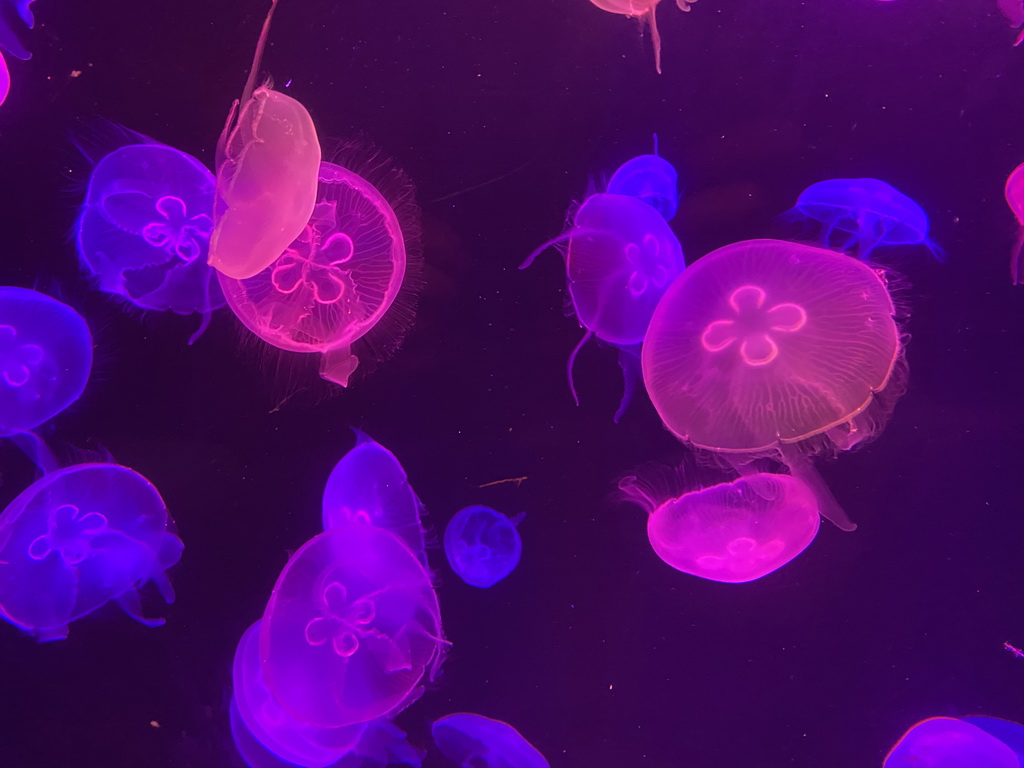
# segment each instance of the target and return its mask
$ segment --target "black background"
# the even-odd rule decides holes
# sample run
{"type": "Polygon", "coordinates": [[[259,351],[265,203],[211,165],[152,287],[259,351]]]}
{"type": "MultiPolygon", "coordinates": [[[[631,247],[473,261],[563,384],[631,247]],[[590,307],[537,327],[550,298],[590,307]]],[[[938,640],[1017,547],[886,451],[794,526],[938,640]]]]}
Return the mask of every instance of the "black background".
{"type": "MultiPolygon", "coordinates": [[[[12,768],[239,766],[227,725],[231,658],[242,631],[258,617],[287,555],[317,531],[322,484],[359,426],[397,454],[426,505],[435,543],[455,511],[472,502],[523,513],[524,559],[515,574],[488,591],[467,587],[450,571],[439,548],[430,551],[451,650],[441,678],[397,721],[417,744],[429,743],[429,722],[452,711],[473,711],[511,722],[558,768],[875,767],[904,730],[925,716],[983,714],[1024,721],[1024,666],[1001,643],[1024,645],[1021,474],[1024,383],[1024,289],[1010,287],[1007,261],[1016,224],[1001,195],[1006,176],[1024,157],[1024,53],[993,1],[701,0],[688,15],[662,2],[663,76],[637,23],[599,10],[584,0],[281,0],[263,69],[308,107],[323,137],[365,134],[413,177],[423,214],[427,282],[413,329],[396,356],[346,391],[319,388],[314,365],[260,352],[225,311],[195,346],[185,345],[195,319],[127,312],[81,279],[70,234],[88,171],[67,140],[75,117],[99,115],[194,154],[209,165],[228,105],[240,92],[267,4],[256,0],[38,0],[36,29],[21,36],[36,57],[11,64],[14,91],[0,110],[0,282],[43,289],[81,310],[95,335],[96,363],[85,395],[46,432],[58,445],[106,451],[154,481],[169,505],[187,549],[170,574],[178,593],[159,629],[143,628],[111,607],[72,625],[68,641],[40,644],[0,625],[0,765],[12,768]],[[569,203],[626,158],[650,150],[652,132],[687,184],[675,228],[690,262],[721,244],[786,233],[776,220],[807,184],[830,177],[880,176],[923,204],[948,263],[911,249],[889,255],[907,281],[910,387],[881,440],[821,467],[827,481],[860,529],[845,535],[826,522],[812,547],[785,568],[749,585],[714,584],[677,573],[659,561],[647,543],[643,513],[614,499],[615,480],[647,461],[679,462],[685,454],[642,397],[618,426],[611,423],[621,386],[613,349],[590,345],[578,360],[581,407],[572,407],[563,362],[582,332],[565,310],[564,277],[554,254],[524,273],[515,267],[538,243],[559,233],[569,203]],[[480,488],[485,483],[519,475],[527,481],[480,488]]],[[[31,467],[11,446],[3,446],[0,500],[5,503],[31,480],[31,467]]]]}

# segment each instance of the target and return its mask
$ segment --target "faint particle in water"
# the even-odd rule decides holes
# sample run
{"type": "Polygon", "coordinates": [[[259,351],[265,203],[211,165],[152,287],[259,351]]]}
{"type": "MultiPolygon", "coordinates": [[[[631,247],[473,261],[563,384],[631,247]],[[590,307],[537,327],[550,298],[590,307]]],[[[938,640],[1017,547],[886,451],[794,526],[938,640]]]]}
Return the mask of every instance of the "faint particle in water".
{"type": "Polygon", "coordinates": [[[704,488],[673,498],[662,498],[636,476],[625,477],[619,484],[620,490],[649,513],[647,528],[651,547],[665,563],[682,572],[717,582],[740,583],[756,580],[779,569],[806,549],[816,536],[820,523],[818,505],[812,490],[798,478],[781,474],[757,473],[740,477],[735,481],[704,488]]]}
{"type": "Polygon", "coordinates": [[[292,556],[278,578],[265,611],[260,632],[260,655],[264,680],[273,697],[294,718],[321,728],[337,728],[395,714],[417,697],[423,676],[436,674],[444,645],[437,596],[422,563],[395,534],[363,522],[334,528],[311,539],[292,556]]]}
{"type": "Polygon", "coordinates": [[[132,305],[145,310],[167,311],[182,315],[200,313],[204,321],[190,340],[191,344],[207,326],[211,312],[225,303],[213,270],[206,263],[211,230],[214,177],[195,157],[117,125],[97,121],[76,136],[75,144],[92,165],[85,200],[76,223],[77,243],[80,260],[101,291],[121,297],[132,305]]]}
{"type": "Polygon", "coordinates": [[[11,502],[0,517],[0,530],[6,539],[0,551],[0,611],[7,620],[44,641],[66,638],[69,624],[114,599],[135,620],[152,627],[163,625],[164,620],[143,617],[137,587],[153,580],[166,603],[174,602],[174,591],[164,571],[179,561],[183,546],[160,495],[150,482],[129,468],[114,464],[76,464],[43,476],[11,502]]]}
{"type": "Polygon", "coordinates": [[[605,192],[612,194],[620,194],[634,197],[654,207],[667,222],[675,216],[679,205],[678,174],[674,166],[657,153],[657,139],[655,135],[655,153],[635,156],[618,167],[609,180],[605,192]]]}
{"type": "Polygon", "coordinates": [[[258,41],[249,75],[240,100],[233,104],[217,145],[216,162],[217,177],[209,255],[209,264],[226,276],[236,279],[252,278],[271,265],[304,230],[313,211],[317,193],[317,177],[321,159],[321,150],[315,127],[307,110],[296,99],[274,90],[269,83],[254,87],[277,1],[272,0],[258,41]]]}
{"type": "Polygon", "coordinates": [[[823,483],[806,454],[809,450],[847,449],[878,434],[905,387],[900,335],[894,319],[895,309],[882,274],[866,264],[826,249],[774,240],[752,240],[725,246],[696,261],[668,289],[654,314],[641,354],[646,389],[665,426],[683,441],[718,453],[741,469],[752,457],[769,455],[780,459],[816,492],[823,515],[846,531],[855,528],[823,483]]]}
{"type": "Polygon", "coordinates": [[[511,519],[499,512],[486,506],[474,505],[461,510],[449,521],[444,534],[444,550],[452,569],[469,585],[484,588],[490,587],[507,577],[516,567],[521,559],[522,543],[517,527],[525,515],[519,515],[511,519]]]}
{"type": "Polygon", "coordinates": [[[435,743],[442,754],[461,768],[474,768],[481,765],[490,768],[551,768],[542,754],[508,723],[471,713],[453,713],[434,722],[431,731],[435,743]]]}
{"type": "MultiPolygon", "coordinates": [[[[1024,0],[997,0],[998,8],[1013,29],[1020,29],[1024,24],[1024,0]]],[[[1019,46],[1024,39],[1024,31],[1023,29],[1014,42],[1013,46],[1019,46]]]]}
{"type": "MultiPolygon", "coordinates": [[[[613,13],[639,19],[642,23],[646,23],[650,28],[655,57],[656,71],[661,75],[661,39],[657,25],[656,10],[660,0],[590,0],[592,4],[603,10],[613,13]]],[[[677,7],[682,11],[686,12],[690,11],[692,5],[697,0],[676,0],[677,7]]]]}
{"type": "Polygon", "coordinates": [[[1021,265],[1024,258],[1024,162],[1011,172],[1007,179],[1004,192],[1006,201],[1018,221],[1018,228],[1011,254],[1010,266],[1011,278],[1014,285],[1021,284],[1021,265]]]}
{"type": "Polygon", "coordinates": [[[80,397],[88,380],[92,364],[92,338],[85,320],[72,308],[48,296],[32,290],[9,286],[0,288],[0,437],[31,430],[60,413],[80,397]]]}
{"type": "Polygon", "coordinates": [[[884,760],[883,768],[917,768],[921,766],[933,766],[941,768],[1019,768],[1020,762],[1016,753],[1002,741],[976,726],[961,719],[945,717],[933,717],[922,721],[911,727],[892,748],[884,760]]]}

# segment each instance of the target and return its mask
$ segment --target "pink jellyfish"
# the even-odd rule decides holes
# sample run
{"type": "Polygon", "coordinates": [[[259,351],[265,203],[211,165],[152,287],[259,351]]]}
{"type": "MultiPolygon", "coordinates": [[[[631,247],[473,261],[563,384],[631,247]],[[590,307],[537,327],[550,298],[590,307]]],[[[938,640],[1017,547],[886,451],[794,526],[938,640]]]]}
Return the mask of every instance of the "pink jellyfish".
{"type": "MultiPolygon", "coordinates": [[[[656,7],[661,0],[590,0],[594,5],[603,10],[633,18],[637,18],[644,22],[649,23],[655,56],[656,71],[661,75],[661,40],[656,21],[656,7]]],[[[682,11],[686,12],[690,11],[692,5],[697,0],[676,0],[677,7],[682,11]]]]}
{"type": "Polygon", "coordinates": [[[668,289],[653,315],[642,353],[643,376],[649,395],[666,426],[684,442],[720,453],[742,473],[751,456],[775,455],[816,491],[823,514],[845,531],[855,528],[824,485],[805,454],[828,447],[847,449],[878,434],[903,386],[899,376],[890,384],[901,355],[900,335],[893,316],[895,311],[881,272],[858,261],[826,249],[774,240],[757,240],[735,243],[710,253],[685,271],[668,289]],[[887,397],[875,397],[892,385],[887,397]]]}
{"type": "Polygon", "coordinates": [[[1011,255],[1011,277],[1014,285],[1020,284],[1020,270],[1022,258],[1024,254],[1024,162],[1013,170],[1008,176],[1005,187],[1005,198],[1010,208],[1013,212],[1018,222],[1018,230],[1011,255]]]}
{"type": "Polygon", "coordinates": [[[310,115],[298,101],[272,89],[269,83],[255,88],[255,82],[277,0],[271,0],[271,7],[266,17],[241,99],[233,104],[217,144],[216,163],[217,179],[209,253],[209,264],[225,275],[237,279],[252,277],[276,260],[290,243],[301,234],[309,219],[316,199],[317,175],[321,158],[320,144],[310,115]]]}
{"type": "MultiPolygon", "coordinates": [[[[1019,29],[1024,25],[1024,0],[998,0],[998,5],[999,9],[1009,23],[1012,28],[1019,29]]],[[[1023,29],[1014,42],[1014,46],[1019,46],[1024,40],[1024,31],[1023,29]]]]}
{"type": "MultiPolygon", "coordinates": [[[[360,359],[352,352],[352,344],[366,337],[393,307],[398,315],[409,313],[399,296],[407,286],[409,259],[418,257],[418,210],[412,200],[412,190],[405,175],[377,160],[376,170],[383,173],[381,187],[391,193],[388,198],[369,180],[339,164],[321,162],[315,208],[304,229],[279,257],[253,277],[241,280],[220,273],[220,285],[230,308],[250,331],[274,346],[287,351],[322,354],[320,372],[324,379],[346,386],[360,359]]],[[[378,338],[372,347],[387,346],[395,338],[378,338]]],[[[392,336],[403,329],[383,328],[382,334],[392,336]]]]}
{"type": "Polygon", "coordinates": [[[757,473],[668,499],[659,498],[635,476],[625,477],[618,485],[625,495],[648,511],[648,536],[654,550],[665,563],[682,572],[717,582],[738,583],[756,580],[778,569],[799,555],[814,539],[820,524],[818,505],[811,489],[798,478],[781,474],[757,473]]]}

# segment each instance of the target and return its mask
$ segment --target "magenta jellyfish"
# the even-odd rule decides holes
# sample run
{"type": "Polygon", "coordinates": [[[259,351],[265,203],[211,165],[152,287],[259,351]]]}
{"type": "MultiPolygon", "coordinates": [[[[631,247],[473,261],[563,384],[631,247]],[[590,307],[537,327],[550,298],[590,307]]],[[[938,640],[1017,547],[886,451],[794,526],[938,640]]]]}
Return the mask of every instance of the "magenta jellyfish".
{"type": "Polygon", "coordinates": [[[1020,164],[1010,173],[1005,184],[1005,198],[1018,223],[1017,233],[1011,254],[1010,270],[1013,284],[1017,285],[1021,283],[1021,263],[1024,256],[1024,164],[1020,164]]]}
{"type": "Polygon", "coordinates": [[[686,267],[679,241],[655,208],[634,197],[616,194],[594,194],[587,198],[575,213],[572,226],[565,234],[542,245],[530,255],[520,268],[527,268],[538,255],[550,246],[563,243],[569,293],[579,321],[587,331],[570,355],[567,366],[570,387],[575,403],[579,403],[573,378],[573,368],[577,354],[590,338],[595,337],[619,349],[619,359],[626,385],[616,417],[617,421],[629,403],[636,374],[639,345],[643,342],[656,306],[669,285],[686,267]]]}
{"type": "Polygon", "coordinates": [[[30,29],[34,27],[34,17],[30,7],[34,0],[0,0],[0,106],[5,100],[10,90],[10,76],[7,64],[2,53],[4,49],[17,59],[26,60],[31,59],[31,54],[20,41],[6,19],[3,9],[8,6],[18,15],[23,23],[30,29]]]}
{"type": "Polygon", "coordinates": [[[486,506],[474,505],[461,510],[449,521],[444,534],[444,550],[452,569],[469,585],[487,589],[507,577],[516,567],[521,559],[522,543],[517,527],[526,515],[520,514],[510,519],[501,513],[486,506]]]}
{"type": "MultiPolygon", "coordinates": [[[[656,70],[661,75],[661,40],[657,25],[656,10],[659,0],[591,0],[592,4],[603,10],[631,18],[636,18],[649,25],[654,49],[656,70]]],[[[697,0],[676,0],[677,7],[682,11],[686,12],[690,11],[692,5],[697,0]]]]}
{"type": "Polygon", "coordinates": [[[273,698],[295,719],[322,728],[335,728],[364,722],[397,712],[417,697],[421,678],[436,671],[443,643],[437,595],[421,562],[395,534],[365,523],[355,523],[330,530],[311,539],[292,556],[279,577],[265,611],[260,636],[260,655],[264,680],[273,698]]]}
{"type": "Polygon", "coordinates": [[[101,291],[118,296],[140,309],[173,312],[184,316],[200,312],[204,321],[190,343],[205,329],[211,312],[224,305],[223,295],[207,260],[215,179],[211,173],[193,156],[119,126],[98,124],[94,139],[76,141],[81,152],[93,165],[84,204],[76,224],[78,252],[82,263],[101,291]]]}
{"type": "Polygon", "coordinates": [[[321,158],[320,144],[310,114],[298,101],[273,89],[270,84],[254,87],[277,0],[271,0],[241,99],[233,104],[217,146],[216,161],[217,179],[209,253],[209,264],[228,277],[241,280],[256,275],[273,263],[302,232],[310,218],[316,198],[317,176],[321,158]]]}
{"type": "MultiPolygon", "coordinates": [[[[998,0],[998,6],[1000,11],[1004,16],[1011,27],[1015,29],[1020,29],[1024,24],[1024,0],[998,0]]],[[[1019,46],[1024,39],[1024,29],[1018,35],[1013,46],[1019,46]]]]}
{"type": "Polygon", "coordinates": [[[883,768],[1019,768],[1021,764],[1016,753],[1002,741],[979,727],[961,719],[945,717],[933,717],[920,722],[911,727],[892,748],[884,760],[883,768]]]}
{"type": "Polygon", "coordinates": [[[14,287],[0,287],[0,436],[6,436],[31,430],[57,415],[80,397],[88,380],[92,364],[92,338],[85,320],[72,308],[50,297],[32,290],[14,287]]]}
{"type": "Polygon", "coordinates": [[[644,381],[653,404],[669,430],[686,443],[730,457],[742,475],[751,456],[779,456],[789,468],[815,490],[823,515],[847,531],[855,527],[832,497],[806,454],[829,447],[845,450],[878,434],[902,390],[901,376],[893,377],[901,356],[900,335],[894,319],[894,307],[881,271],[827,249],[773,240],[753,240],[722,247],[699,260],[677,279],[665,294],[651,322],[642,355],[644,381]]]}
{"type": "Polygon", "coordinates": [[[321,354],[320,369],[322,378],[346,386],[360,360],[351,347],[380,326],[378,337],[365,348],[387,347],[396,331],[383,320],[408,311],[401,301],[409,260],[417,255],[418,211],[411,199],[411,189],[402,173],[388,168],[384,188],[397,190],[389,201],[371,181],[341,165],[321,163],[316,205],[303,231],[275,261],[254,277],[238,280],[223,274],[218,276],[229,306],[248,329],[275,347],[288,351],[321,354]]]}
{"type": "Polygon", "coordinates": [[[549,768],[549,764],[542,754],[508,723],[472,713],[454,713],[435,721],[431,729],[434,742],[443,755],[461,768],[475,768],[482,766],[497,768],[549,768]]]}
{"type": "Polygon", "coordinates": [[[183,546],[160,495],[149,481],[130,469],[114,464],[79,464],[44,475],[10,503],[0,517],[0,612],[6,620],[44,641],[66,638],[69,624],[114,599],[126,613],[147,626],[161,626],[165,620],[143,617],[137,587],[153,580],[166,603],[174,602],[174,591],[164,571],[179,561],[183,546]]]}
{"type": "Polygon", "coordinates": [[[757,473],[743,476],[732,482],[707,487],[672,498],[659,498],[635,476],[624,478],[619,485],[628,497],[648,511],[648,537],[655,552],[665,563],[682,572],[717,582],[740,583],[756,580],[780,568],[805,550],[816,536],[821,521],[815,494],[798,478],[782,474],[757,473]]]}

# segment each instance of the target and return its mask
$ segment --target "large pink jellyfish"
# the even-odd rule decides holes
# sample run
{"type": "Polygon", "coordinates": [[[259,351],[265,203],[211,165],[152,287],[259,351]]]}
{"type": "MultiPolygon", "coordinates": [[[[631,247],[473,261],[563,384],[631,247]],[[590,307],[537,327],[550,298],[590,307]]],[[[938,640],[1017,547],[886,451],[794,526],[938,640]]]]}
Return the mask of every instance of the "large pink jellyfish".
{"type": "Polygon", "coordinates": [[[706,255],[683,273],[666,292],[652,319],[642,353],[643,378],[652,401],[666,426],[685,442],[735,458],[775,454],[818,493],[823,514],[843,529],[855,528],[829,493],[798,444],[820,435],[822,440],[804,444],[820,449],[824,443],[846,449],[881,432],[880,409],[870,407],[889,383],[901,353],[900,338],[894,318],[894,306],[880,272],[847,256],[820,248],[773,240],[757,240],[732,244],[706,255]]]}
{"type": "MultiPolygon", "coordinates": [[[[592,4],[605,11],[626,16],[630,18],[637,18],[647,23],[650,27],[655,56],[656,71],[661,74],[661,40],[657,25],[656,14],[656,7],[661,0],[591,0],[592,4]]],[[[682,11],[686,12],[690,11],[692,5],[697,0],[676,0],[677,7],[682,11]]]]}
{"type": "Polygon", "coordinates": [[[233,104],[217,145],[216,162],[217,179],[212,231],[209,244],[209,264],[225,275],[238,279],[252,277],[271,264],[304,229],[312,212],[316,197],[318,171],[321,158],[320,144],[310,115],[298,101],[272,89],[269,84],[255,88],[255,82],[277,0],[271,0],[271,8],[267,14],[241,100],[233,104]]]}
{"type": "Polygon", "coordinates": [[[1020,274],[1021,262],[1024,257],[1024,162],[1013,170],[1008,176],[1005,187],[1005,198],[1007,203],[1018,221],[1018,229],[1011,255],[1010,267],[1013,284],[1017,285],[1021,283],[1020,274]]]}
{"type": "MultiPolygon", "coordinates": [[[[410,257],[417,256],[418,212],[412,200],[411,187],[402,172],[386,167],[385,183],[398,191],[388,200],[372,182],[341,165],[325,162],[321,163],[317,201],[309,221],[297,239],[276,260],[255,276],[239,281],[220,273],[220,285],[231,309],[252,332],[274,346],[289,351],[322,354],[320,372],[324,379],[346,386],[359,361],[351,346],[377,326],[396,302],[405,285],[410,257]]],[[[377,347],[393,339],[384,339],[377,347]]]]}

